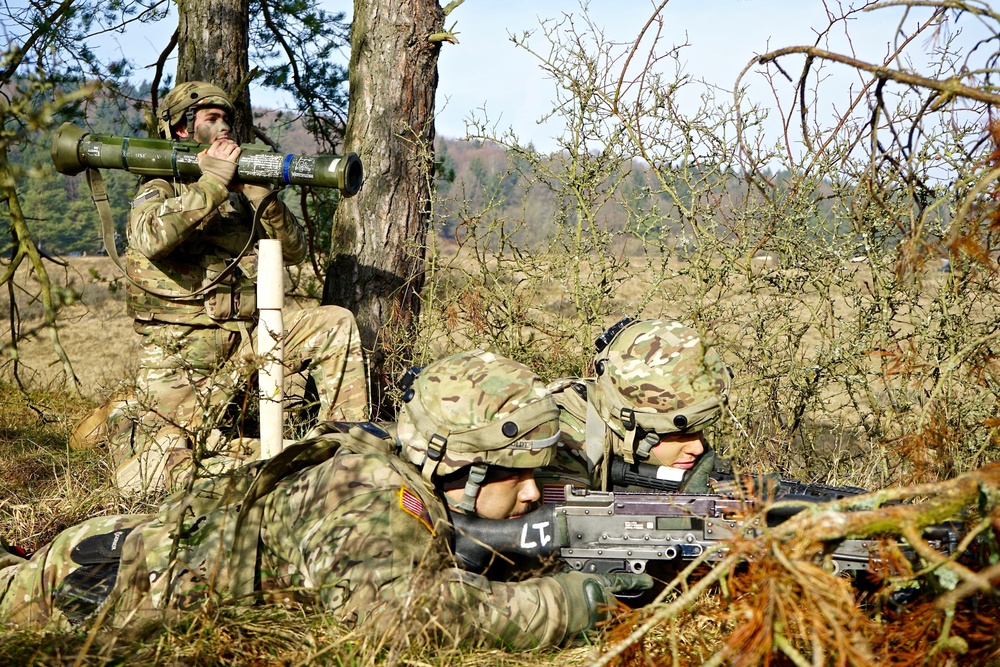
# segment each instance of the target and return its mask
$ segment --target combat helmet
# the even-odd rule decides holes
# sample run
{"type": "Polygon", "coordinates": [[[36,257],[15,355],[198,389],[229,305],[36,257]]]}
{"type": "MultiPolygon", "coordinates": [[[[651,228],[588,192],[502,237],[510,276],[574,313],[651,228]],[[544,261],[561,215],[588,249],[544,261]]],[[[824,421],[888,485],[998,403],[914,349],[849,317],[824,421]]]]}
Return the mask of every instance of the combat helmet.
{"type": "Polygon", "coordinates": [[[626,317],[598,339],[594,362],[597,378],[592,403],[607,429],[617,437],[610,437],[612,451],[632,464],[635,458],[646,459],[663,434],[699,432],[718,419],[728,399],[731,386],[731,374],[718,353],[706,345],[696,330],[675,321],[653,319],[636,321],[626,317]]]}
{"type": "Polygon", "coordinates": [[[457,507],[470,514],[475,513],[475,501],[490,466],[519,469],[542,467],[550,463],[559,437],[559,409],[542,380],[526,366],[490,352],[477,350],[452,355],[418,370],[413,368],[400,383],[403,402],[397,425],[397,434],[402,446],[402,456],[418,467],[423,478],[433,483],[464,469],[469,468],[463,499],[457,507]]]}
{"type": "Polygon", "coordinates": [[[195,110],[204,107],[219,107],[226,110],[231,120],[235,117],[235,108],[227,93],[217,86],[202,81],[192,81],[177,85],[166,94],[157,110],[157,128],[161,138],[168,139],[173,138],[171,129],[185,120],[189,131],[193,132],[195,110]]]}

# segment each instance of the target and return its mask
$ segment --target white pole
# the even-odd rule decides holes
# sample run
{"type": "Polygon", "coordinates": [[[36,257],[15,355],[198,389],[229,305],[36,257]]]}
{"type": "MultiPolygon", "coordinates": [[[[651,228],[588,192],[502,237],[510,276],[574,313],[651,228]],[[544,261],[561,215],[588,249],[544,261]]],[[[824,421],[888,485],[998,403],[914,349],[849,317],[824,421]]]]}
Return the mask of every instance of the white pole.
{"type": "Polygon", "coordinates": [[[257,331],[258,354],[262,361],[262,365],[258,372],[259,383],[260,459],[271,458],[283,449],[283,345],[284,329],[282,313],[284,294],[284,273],[281,246],[281,241],[273,239],[263,239],[259,242],[258,265],[257,300],[259,315],[257,331]]]}

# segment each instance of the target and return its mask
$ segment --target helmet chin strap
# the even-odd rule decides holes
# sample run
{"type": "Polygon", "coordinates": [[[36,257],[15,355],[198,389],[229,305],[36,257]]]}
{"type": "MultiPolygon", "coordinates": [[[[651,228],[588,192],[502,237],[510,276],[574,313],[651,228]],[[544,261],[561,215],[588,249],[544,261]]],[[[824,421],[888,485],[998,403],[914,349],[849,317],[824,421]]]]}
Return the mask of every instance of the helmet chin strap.
{"type": "Polygon", "coordinates": [[[476,501],[487,473],[488,469],[488,464],[484,463],[479,463],[470,466],[470,470],[461,501],[456,503],[447,494],[443,494],[449,506],[459,509],[466,514],[473,515],[477,514],[475,509],[476,501]]]}
{"type": "Polygon", "coordinates": [[[646,434],[645,438],[639,443],[636,449],[636,456],[644,460],[649,458],[652,448],[658,444],[660,440],[659,435],[653,432],[651,432],[646,434]]]}

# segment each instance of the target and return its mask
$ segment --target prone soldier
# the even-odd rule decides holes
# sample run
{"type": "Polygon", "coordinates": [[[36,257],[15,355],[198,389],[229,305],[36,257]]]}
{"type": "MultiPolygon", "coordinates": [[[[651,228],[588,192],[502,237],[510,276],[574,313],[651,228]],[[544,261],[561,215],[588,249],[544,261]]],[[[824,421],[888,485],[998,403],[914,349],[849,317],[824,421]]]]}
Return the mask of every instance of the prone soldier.
{"type": "Polygon", "coordinates": [[[729,401],[733,375],[717,351],[706,343],[696,330],[675,321],[653,319],[636,321],[626,317],[596,339],[595,378],[565,378],[548,384],[560,408],[562,438],[553,464],[535,474],[547,503],[563,501],[565,484],[602,491],[653,491],[670,493],[743,495],[748,493],[766,498],[818,502],[866,493],[864,488],[806,483],[782,478],[777,472],[758,476],[736,475],[728,461],[719,458],[704,436],[704,430],[719,418],[729,401]]]}
{"type": "Polygon", "coordinates": [[[732,377],[718,352],[706,344],[696,330],[675,321],[653,319],[636,321],[626,317],[597,338],[594,360],[596,378],[564,378],[548,384],[559,407],[562,436],[555,464],[539,471],[536,477],[548,500],[561,501],[565,484],[605,491],[648,488],[691,493],[708,492],[709,480],[716,464],[715,453],[704,438],[703,430],[719,418],[728,400],[732,377]]]}
{"type": "Polygon", "coordinates": [[[490,519],[508,519],[524,515],[540,498],[533,470],[550,462],[559,434],[559,410],[543,382],[525,366],[487,352],[453,354],[418,373],[406,391],[395,438],[373,424],[325,423],[310,437],[271,459],[196,485],[192,493],[170,496],[156,515],[97,517],[65,531],[28,561],[9,554],[0,563],[0,617],[20,626],[35,624],[64,629],[80,626],[99,616],[117,626],[132,618],[191,609],[218,599],[293,601],[320,606],[344,623],[430,623],[457,637],[520,648],[562,644],[608,616],[616,592],[647,588],[653,583],[647,575],[565,572],[508,584],[457,568],[451,551],[454,529],[450,516],[461,514],[490,519]]]}
{"type": "MultiPolygon", "coordinates": [[[[257,238],[280,239],[284,263],[301,263],[307,250],[304,232],[296,218],[268,186],[240,182],[236,171],[241,149],[231,135],[230,125],[235,109],[226,92],[211,84],[194,81],[177,85],[164,98],[156,114],[160,136],[165,139],[191,139],[211,146],[197,156],[202,174],[197,180],[150,179],[141,185],[131,207],[126,258],[128,311],[141,338],[142,351],[134,398],[120,404],[107,419],[118,485],[125,489],[152,489],[164,486],[164,468],[185,459],[192,448],[203,445],[224,450],[223,439],[206,437],[222,412],[252,374],[252,335],[257,323],[255,284],[257,238]]],[[[369,417],[366,372],[358,329],[351,312],[331,305],[288,312],[283,342],[289,383],[305,386],[311,377],[319,398],[318,420],[360,421],[369,417]]]]}

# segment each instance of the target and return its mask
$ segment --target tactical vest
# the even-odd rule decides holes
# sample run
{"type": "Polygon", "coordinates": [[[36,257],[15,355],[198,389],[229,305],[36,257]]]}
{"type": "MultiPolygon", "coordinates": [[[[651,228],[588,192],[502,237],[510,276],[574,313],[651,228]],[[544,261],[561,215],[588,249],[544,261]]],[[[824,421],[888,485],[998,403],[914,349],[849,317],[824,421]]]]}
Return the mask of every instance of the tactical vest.
{"type": "MultiPolygon", "coordinates": [[[[128,313],[138,320],[179,324],[223,326],[235,330],[236,322],[254,319],[256,311],[256,255],[252,251],[236,262],[244,250],[252,247],[258,237],[253,225],[254,211],[243,195],[231,191],[229,198],[195,228],[166,256],[155,259],[148,258],[130,245],[126,250],[127,294],[128,313]]],[[[178,196],[182,196],[188,187],[184,182],[170,185],[178,196]]]]}

